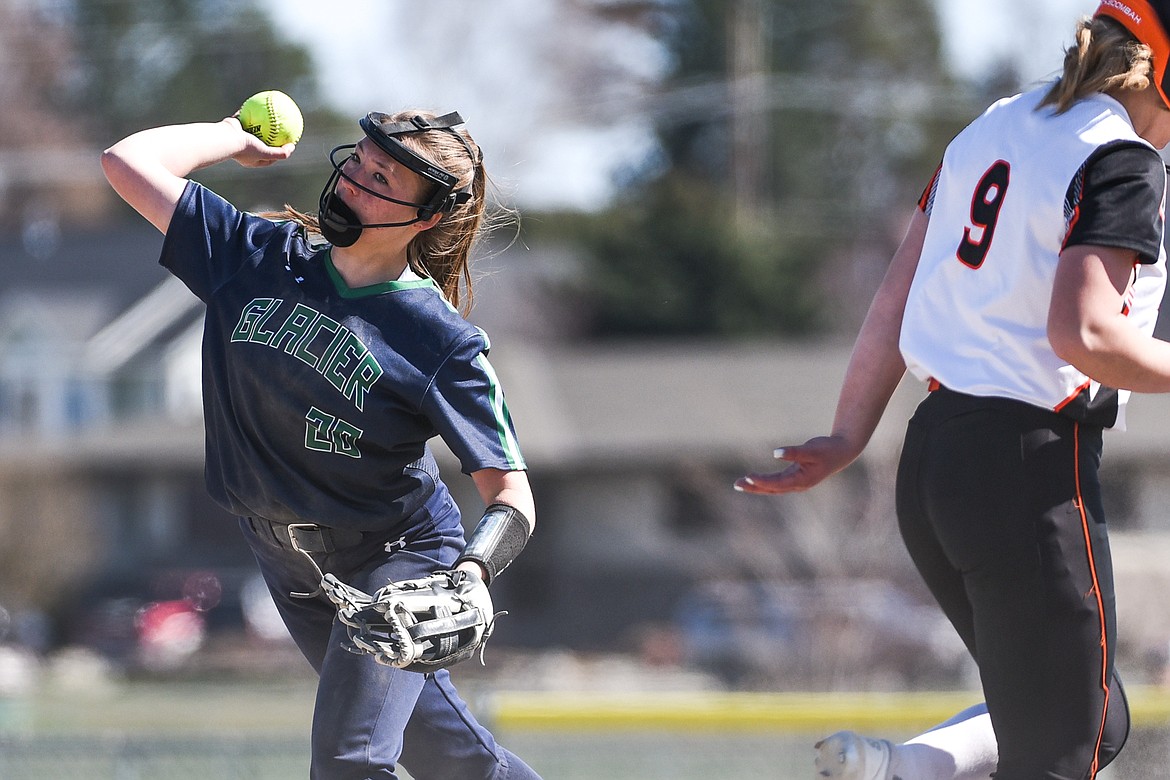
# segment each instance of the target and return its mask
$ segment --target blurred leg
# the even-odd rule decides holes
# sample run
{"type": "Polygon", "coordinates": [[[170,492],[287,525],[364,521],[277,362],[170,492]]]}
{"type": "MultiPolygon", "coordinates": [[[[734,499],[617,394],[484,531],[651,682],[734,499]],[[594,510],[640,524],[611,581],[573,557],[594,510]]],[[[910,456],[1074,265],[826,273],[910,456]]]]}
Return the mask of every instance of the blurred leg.
{"type": "Polygon", "coordinates": [[[892,773],[904,780],[987,780],[996,767],[998,756],[996,739],[985,703],[981,703],[966,709],[924,733],[893,748],[892,773]]]}
{"type": "Polygon", "coordinates": [[[539,776],[522,760],[498,744],[491,733],[477,722],[456,690],[446,669],[428,676],[406,730],[402,764],[416,780],[445,780],[451,778],[474,780],[539,780],[539,776]]]}

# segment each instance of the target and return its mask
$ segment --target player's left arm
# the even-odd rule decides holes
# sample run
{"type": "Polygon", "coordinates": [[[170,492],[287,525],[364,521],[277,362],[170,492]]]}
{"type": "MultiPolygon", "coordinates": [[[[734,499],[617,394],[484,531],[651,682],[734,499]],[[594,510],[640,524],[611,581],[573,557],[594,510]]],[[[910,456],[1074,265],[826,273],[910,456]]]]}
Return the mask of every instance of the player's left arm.
{"type": "Polygon", "coordinates": [[[526,471],[487,468],[472,472],[471,476],[487,508],[468,539],[467,544],[455,567],[470,571],[489,583],[512,562],[524,547],[534,528],[536,519],[535,506],[526,471]]]}
{"type": "Polygon", "coordinates": [[[531,525],[535,525],[535,509],[533,497],[526,470],[504,470],[492,468],[487,468],[473,472],[471,476],[484,503],[489,506],[495,503],[507,504],[521,511],[529,520],[531,525]]]}
{"type": "Polygon", "coordinates": [[[489,583],[510,564],[526,544],[535,526],[535,505],[516,434],[500,382],[487,357],[490,346],[485,333],[477,329],[466,333],[450,351],[421,400],[420,408],[472,478],[486,509],[471,534],[455,566],[473,572],[489,583]]]}
{"type": "Polygon", "coordinates": [[[1170,344],[1141,332],[1125,313],[1125,302],[1137,260],[1136,253],[1127,249],[1088,245],[1071,246],[1061,254],[1055,277],[1047,328],[1049,341],[1055,353],[1089,377],[1109,387],[1152,393],[1170,392],[1170,344]]]}
{"type": "Polygon", "coordinates": [[[839,395],[831,433],[808,440],[804,444],[783,446],[774,451],[776,458],[791,462],[789,466],[778,472],[748,474],[734,482],[735,489],[748,493],[777,494],[808,490],[852,463],[867,445],[906,370],[899,344],[903,317],[910,289],[924,244],[929,216],[920,208],[914,212],[904,237],[871,304],[854,346],[839,395]]]}
{"type": "Polygon", "coordinates": [[[1126,142],[1108,145],[1089,158],[1082,170],[1083,185],[1078,192],[1076,178],[1070,186],[1068,200],[1076,206],[1077,219],[1071,223],[1056,269],[1047,322],[1047,339],[1056,354],[1083,373],[1106,386],[1142,392],[1170,392],[1170,346],[1146,333],[1127,313],[1139,264],[1158,262],[1163,241],[1166,170],[1159,153],[1144,145],[1126,142]]]}

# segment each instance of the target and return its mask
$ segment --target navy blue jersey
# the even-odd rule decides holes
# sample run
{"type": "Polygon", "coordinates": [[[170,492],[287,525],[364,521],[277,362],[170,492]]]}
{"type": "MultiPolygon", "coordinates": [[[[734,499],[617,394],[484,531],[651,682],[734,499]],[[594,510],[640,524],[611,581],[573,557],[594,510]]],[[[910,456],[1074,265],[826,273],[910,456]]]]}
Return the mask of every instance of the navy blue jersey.
{"type": "Polygon", "coordinates": [[[334,527],[376,530],[395,524],[420,506],[434,489],[439,473],[425,442],[438,434],[456,455],[465,474],[484,468],[516,470],[525,468],[501,389],[487,357],[487,335],[457,314],[430,279],[386,283],[351,290],[332,265],[329,247],[312,248],[297,223],[274,221],[240,211],[202,185],[189,182],[171,221],[159,261],[207,304],[203,346],[203,390],[207,451],[206,478],[210,495],[231,512],[285,522],[311,522],[334,527]]]}

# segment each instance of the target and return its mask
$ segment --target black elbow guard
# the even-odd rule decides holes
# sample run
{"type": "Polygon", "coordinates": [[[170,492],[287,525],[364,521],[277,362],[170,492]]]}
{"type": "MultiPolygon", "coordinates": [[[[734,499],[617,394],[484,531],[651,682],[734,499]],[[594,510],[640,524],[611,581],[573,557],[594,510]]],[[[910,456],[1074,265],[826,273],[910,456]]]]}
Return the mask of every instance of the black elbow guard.
{"type": "Polygon", "coordinates": [[[483,566],[487,573],[485,582],[489,583],[513,561],[524,547],[532,531],[531,522],[518,510],[508,505],[496,503],[487,507],[482,518],[470,536],[464,549],[456,562],[473,561],[483,566]]]}

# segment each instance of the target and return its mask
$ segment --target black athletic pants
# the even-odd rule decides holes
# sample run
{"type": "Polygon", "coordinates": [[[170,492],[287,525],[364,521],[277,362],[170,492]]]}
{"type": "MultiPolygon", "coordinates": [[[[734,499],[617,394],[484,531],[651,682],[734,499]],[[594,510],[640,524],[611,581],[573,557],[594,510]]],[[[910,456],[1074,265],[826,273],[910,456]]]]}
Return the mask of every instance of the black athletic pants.
{"type": "Polygon", "coordinates": [[[902,536],[917,569],[976,660],[999,748],[998,780],[1087,780],[1120,751],[1128,732],[1129,720],[1125,697],[1112,672],[1115,643],[1114,593],[1106,527],[1097,474],[1101,455],[1101,430],[1044,409],[1002,398],[980,398],[939,389],[924,400],[909,423],[897,477],[897,510],[902,536]]]}

